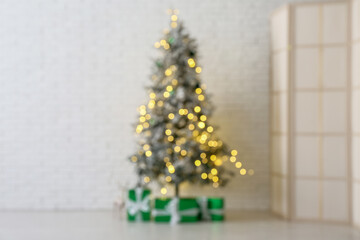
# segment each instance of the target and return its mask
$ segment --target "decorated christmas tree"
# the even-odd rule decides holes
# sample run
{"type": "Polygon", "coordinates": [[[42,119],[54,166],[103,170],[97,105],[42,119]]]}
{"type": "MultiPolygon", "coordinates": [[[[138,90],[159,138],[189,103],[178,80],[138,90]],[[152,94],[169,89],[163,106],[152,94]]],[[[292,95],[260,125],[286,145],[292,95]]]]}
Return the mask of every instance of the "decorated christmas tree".
{"type": "Polygon", "coordinates": [[[182,23],[178,21],[177,13],[175,9],[171,14],[171,30],[167,31],[161,40],[155,43],[155,47],[161,51],[160,57],[155,60],[151,86],[148,88],[149,100],[147,104],[139,107],[139,120],[135,130],[138,135],[139,147],[138,151],[131,157],[131,161],[135,163],[139,180],[138,185],[143,186],[152,181],[156,181],[161,185],[172,184],[175,188],[176,197],[179,195],[179,185],[185,182],[205,184],[210,184],[214,187],[224,186],[233,174],[222,165],[229,160],[234,163],[242,175],[246,175],[246,169],[242,167],[242,163],[236,159],[237,151],[229,149],[214,133],[217,128],[209,122],[213,109],[212,105],[203,85],[200,80],[200,74],[202,70],[197,61],[197,46],[195,40],[186,33],[182,23]]]}

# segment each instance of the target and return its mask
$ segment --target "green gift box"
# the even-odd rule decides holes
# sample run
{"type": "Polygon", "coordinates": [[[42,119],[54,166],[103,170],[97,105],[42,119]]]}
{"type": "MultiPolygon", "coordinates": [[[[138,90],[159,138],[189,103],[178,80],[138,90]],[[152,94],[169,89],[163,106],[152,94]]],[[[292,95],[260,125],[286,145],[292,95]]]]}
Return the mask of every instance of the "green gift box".
{"type": "Polygon", "coordinates": [[[197,202],[195,198],[172,198],[174,199],[166,198],[156,198],[155,201],[155,206],[153,212],[155,222],[170,222],[171,224],[175,224],[181,222],[183,223],[188,222],[198,222],[199,207],[197,202]]]}
{"type": "Polygon", "coordinates": [[[128,221],[150,221],[151,217],[150,200],[150,190],[141,188],[136,188],[134,189],[130,189],[128,192],[127,209],[127,213],[128,221]]]}
{"type": "Polygon", "coordinates": [[[199,216],[200,216],[200,219],[204,220],[219,221],[223,221],[224,219],[224,199],[222,198],[216,198],[200,197],[202,198],[197,198],[198,203],[200,207],[201,212],[199,216]]]}

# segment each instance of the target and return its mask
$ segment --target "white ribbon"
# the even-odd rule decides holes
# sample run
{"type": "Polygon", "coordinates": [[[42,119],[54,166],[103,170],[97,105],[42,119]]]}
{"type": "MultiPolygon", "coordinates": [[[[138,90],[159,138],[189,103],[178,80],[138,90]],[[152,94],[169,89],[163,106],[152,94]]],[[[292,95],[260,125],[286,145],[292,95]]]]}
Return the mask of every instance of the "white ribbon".
{"type": "Polygon", "coordinates": [[[180,222],[182,216],[195,216],[199,213],[199,209],[197,208],[192,208],[184,210],[179,210],[179,198],[177,197],[175,197],[166,205],[164,210],[156,210],[152,211],[152,215],[155,216],[165,216],[170,215],[171,219],[169,224],[174,225],[180,222]]]}
{"type": "Polygon", "coordinates": [[[136,221],[139,221],[141,218],[141,210],[142,212],[146,212],[150,211],[150,203],[149,205],[150,200],[149,195],[148,195],[142,199],[143,189],[138,187],[138,188],[135,189],[135,201],[130,199],[128,199],[126,203],[128,211],[128,212],[131,216],[135,216],[136,221]]]}
{"type": "Polygon", "coordinates": [[[209,209],[208,206],[208,198],[206,197],[201,197],[196,199],[200,207],[201,211],[202,220],[209,221],[207,220],[211,220],[211,215],[224,215],[224,209],[209,209]]]}

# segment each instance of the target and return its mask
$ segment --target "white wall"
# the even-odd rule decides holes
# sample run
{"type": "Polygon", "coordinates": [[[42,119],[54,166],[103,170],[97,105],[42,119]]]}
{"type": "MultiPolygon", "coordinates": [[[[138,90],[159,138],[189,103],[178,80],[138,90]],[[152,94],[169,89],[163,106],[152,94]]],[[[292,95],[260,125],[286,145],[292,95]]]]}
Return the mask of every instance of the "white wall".
{"type": "Polygon", "coordinates": [[[220,136],[232,147],[238,149],[247,167],[256,170],[253,177],[236,177],[226,189],[214,193],[207,189],[200,190],[205,194],[226,195],[229,208],[267,209],[269,205],[268,117],[269,43],[268,17],[271,11],[286,1],[280,0],[215,0],[211,1],[187,0],[169,2],[164,0],[134,0],[130,1],[110,0],[105,1],[63,0],[1,0],[0,8],[0,209],[87,209],[110,208],[113,200],[119,193],[117,185],[134,180],[131,164],[125,159],[134,149],[134,137],[131,125],[136,119],[136,107],[145,101],[146,95],[143,88],[149,81],[151,58],[156,54],[151,45],[161,37],[161,30],[167,26],[168,20],[165,10],[169,7],[180,8],[180,18],[184,21],[190,32],[198,40],[203,70],[202,77],[213,97],[217,110],[212,121],[221,127],[220,136]]]}

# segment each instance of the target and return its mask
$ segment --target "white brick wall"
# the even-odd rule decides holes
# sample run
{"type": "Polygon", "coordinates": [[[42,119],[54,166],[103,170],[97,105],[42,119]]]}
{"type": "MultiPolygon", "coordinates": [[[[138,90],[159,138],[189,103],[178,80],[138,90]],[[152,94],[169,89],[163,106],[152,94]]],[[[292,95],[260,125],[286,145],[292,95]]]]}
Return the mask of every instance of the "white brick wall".
{"type": "MultiPolygon", "coordinates": [[[[110,208],[113,200],[119,193],[117,185],[134,180],[131,164],[125,159],[134,149],[134,137],[131,125],[136,119],[136,107],[145,101],[146,95],[143,88],[149,81],[151,59],[156,53],[152,46],[168,23],[168,17],[164,11],[171,6],[166,0],[134,0],[130,1],[112,0],[101,1],[95,0],[47,0],[1,0],[0,5],[0,209],[89,209],[110,208]]],[[[286,1],[280,0],[215,0],[211,1],[184,0],[173,2],[172,6],[180,9],[180,15],[193,37],[197,38],[201,57],[200,63],[203,67],[202,77],[213,97],[217,109],[212,122],[222,127],[219,135],[232,147],[238,149],[247,167],[255,169],[256,174],[252,177],[236,177],[226,189],[213,192],[208,187],[201,190],[203,194],[227,196],[228,208],[255,209],[267,209],[269,205],[268,120],[269,41],[268,18],[271,11],[286,1]]],[[[185,187],[184,193],[194,193],[195,188],[185,187]]]]}

